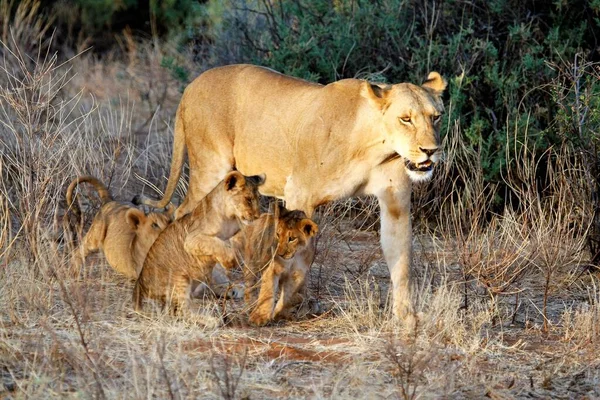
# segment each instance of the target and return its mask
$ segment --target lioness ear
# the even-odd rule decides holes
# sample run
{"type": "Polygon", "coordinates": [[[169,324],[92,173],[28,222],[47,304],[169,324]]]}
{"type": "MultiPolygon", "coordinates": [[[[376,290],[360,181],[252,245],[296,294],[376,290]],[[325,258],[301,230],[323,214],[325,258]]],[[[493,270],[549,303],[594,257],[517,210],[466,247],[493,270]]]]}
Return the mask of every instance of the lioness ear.
{"type": "Polygon", "coordinates": [[[246,177],[246,181],[255,186],[259,186],[265,183],[266,179],[266,175],[264,173],[259,175],[248,176],[246,177]]]}
{"type": "Polygon", "coordinates": [[[227,191],[231,191],[233,189],[237,186],[241,186],[245,183],[245,179],[244,177],[240,172],[236,171],[231,171],[233,172],[228,173],[224,180],[225,184],[225,187],[227,191]]]}
{"type": "Polygon", "coordinates": [[[434,71],[429,73],[427,79],[422,86],[429,89],[439,96],[443,93],[447,86],[447,81],[437,72],[434,71]]]}
{"type": "Polygon", "coordinates": [[[127,212],[125,217],[127,222],[133,230],[137,230],[140,225],[145,221],[146,217],[146,216],[143,211],[140,210],[136,208],[132,208],[127,211],[127,212]]]}
{"type": "Polygon", "coordinates": [[[318,225],[311,220],[305,218],[300,221],[300,229],[305,233],[307,237],[311,237],[317,234],[318,232],[318,225]]]}
{"type": "Polygon", "coordinates": [[[368,99],[371,104],[378,108],[382,111],[385,111],[389,106],[388,97],[391,90],[391,86],[384,86],[384,87],[364,81],[361,88],[361,95],[367,99],[368,99]]]}

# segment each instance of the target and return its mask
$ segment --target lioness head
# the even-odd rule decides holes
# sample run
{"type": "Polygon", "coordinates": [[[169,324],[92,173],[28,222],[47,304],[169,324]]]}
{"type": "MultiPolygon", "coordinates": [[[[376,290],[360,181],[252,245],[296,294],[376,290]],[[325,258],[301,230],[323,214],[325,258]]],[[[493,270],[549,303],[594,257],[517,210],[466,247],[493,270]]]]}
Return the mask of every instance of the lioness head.
{"type": "Polygon", "coordinates": [[[258,187],[265,182],[265,175],[245,176],[237,171],[232,171],[226,175],[223,181],[225,193],[225,212],[228,217],[236,218],[242,222],[247,223],[256,219],[260,216],[259,199],[258,187]]]}
{"type": "Polygon", "coordinates": [[[420,86],[408,83],[402,83],[388,86],[372,84],[367,82],[363,83],[362,95],[368,99],[382,114],[382,142],[389,147],[393,158],[395,152],[404,159],[404,166],[410,178],[414,181],[422,181],[430,178],[435,164],[440,159],[440,152],[439,133],[441,117],[444,109],[441,97],[447,83],[438,72],[431,72],[425,82],[420,86]]]}
{"type": "Polygon", "coordinates": [[[276,254],[284,259],[289,259],[293,257],[298,250],[306,246],[309,239],[318,233],[318,225],[308,218],[305,213],[299,210],[289,211],[282,207],[279,209],[279,215],[276,232],[277,246],[276,254]]]}

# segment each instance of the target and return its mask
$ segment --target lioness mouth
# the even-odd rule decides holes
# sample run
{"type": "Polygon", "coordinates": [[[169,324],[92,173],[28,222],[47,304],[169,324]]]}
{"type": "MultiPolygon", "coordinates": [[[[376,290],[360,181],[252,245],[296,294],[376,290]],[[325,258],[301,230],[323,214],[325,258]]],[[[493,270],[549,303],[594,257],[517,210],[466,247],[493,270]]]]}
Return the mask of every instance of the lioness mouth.
{"type": "Polygon", "coordinates": [[[406,168],[412,171],[425,172],[431,171],[433,169],[434,163],[430,160],[425,161],[421,163],[414,163],[408,160],[405,160],[405,164],[406,168]]]}

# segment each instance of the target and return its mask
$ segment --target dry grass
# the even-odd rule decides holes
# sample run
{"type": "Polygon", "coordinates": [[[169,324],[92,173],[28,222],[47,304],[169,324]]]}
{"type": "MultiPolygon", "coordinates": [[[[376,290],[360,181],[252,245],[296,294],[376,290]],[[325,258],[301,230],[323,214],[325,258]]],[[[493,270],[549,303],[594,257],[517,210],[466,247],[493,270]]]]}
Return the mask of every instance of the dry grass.
{"type": "Polygon", "coordinates": [[[52,52],[25,52],[6,45],[0,80],[0,170],[2,177],[0,192],[0,395],[14,398],[83,397],[114,398],[392,398],[473,397],[511,398],[519,396],[564,397],[599,397],[600,364],[595,351],[599,337],[598,277],[581,269],[588,256],[581,245],[587,230],[585,165],[567,148],[549,151],[543,186],[537,181],[539,160],[519,150],[511,153],[521,175],[505,177],[519,201],[511,211],[497,216],[490,210],[493,188],[484,186],[477,156],[462,145],[459,125],[448,136],[446,163],[439,168],[435,183],[419,188],[414,211],[418,215],[437,205],[443,212],[436,223],[415,236],[416,299],[420,317],[416,332],[400,331],[391,318],[388,299],[389,276],[378,244],[376,203],[371,199],[347,200],[319,210],[317,217],[321,228],[316,262],[311,271],[310,293],[320,302],[323,314],[259,329],[246,326],[240,303],[210,299],[194,302],[201,319],[178,319],[159,313],[145,316],[131,312],[131,284],[109,269],[101,257],[87,262],[85,278],[76,281],[67,274],[70,238],[63,235],[64,186],[76,174],[91,173],[107,181],[116,197],[126,199],[142,190],[136,173],[162,188],[170,159],[171,121],[179,94],[152,83],[169,75],[160,66],[160,49],[153,44],[128,42],[129,59],[98,63],[85,53],[63,65],[52,52]],[[442,185],[452,185],[449,198],[436,198],[427,193],[442,185]],[[223,313],[238,317],[228,327],[221,324],[223,313]]]}

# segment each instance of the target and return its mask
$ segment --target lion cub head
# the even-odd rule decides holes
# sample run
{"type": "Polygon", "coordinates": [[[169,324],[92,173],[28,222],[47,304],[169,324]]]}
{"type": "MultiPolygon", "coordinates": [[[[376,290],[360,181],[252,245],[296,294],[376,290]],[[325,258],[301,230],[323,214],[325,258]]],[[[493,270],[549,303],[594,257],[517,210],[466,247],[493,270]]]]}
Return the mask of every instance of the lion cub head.
{"type": "Polygon", "coordinates": [[[309,219],[303,211],[298,210],[290,211],[280,206],[275,236],[277,243],[276,255],[287,260],[292,258],[298,250],[304,248],[310,238],[318,233],[318,225],[309,219]]]}
{"type": "Polygon", "coordinates": [[[145,214],[142,210],[135,208],[129,208],[125,215],[125,219],[134,236],[133,243],[131,248],[138,267],[135,275],[137,275],[150,248],[160,234],[169,224],[171,220],[171,216],[172,212],[169,210],[165,213],[152,212],[145,214]]]}
{"type": "Polygon", "coordinates": [[[246,225],[260,216],[259,197],[258,187],[265,182],[265,175],[245,176],[237,171],[232,171],[226,175],[223,181],[225,197],[224,200],[225,215],[229,218],[235,218],[246,225]]]}

